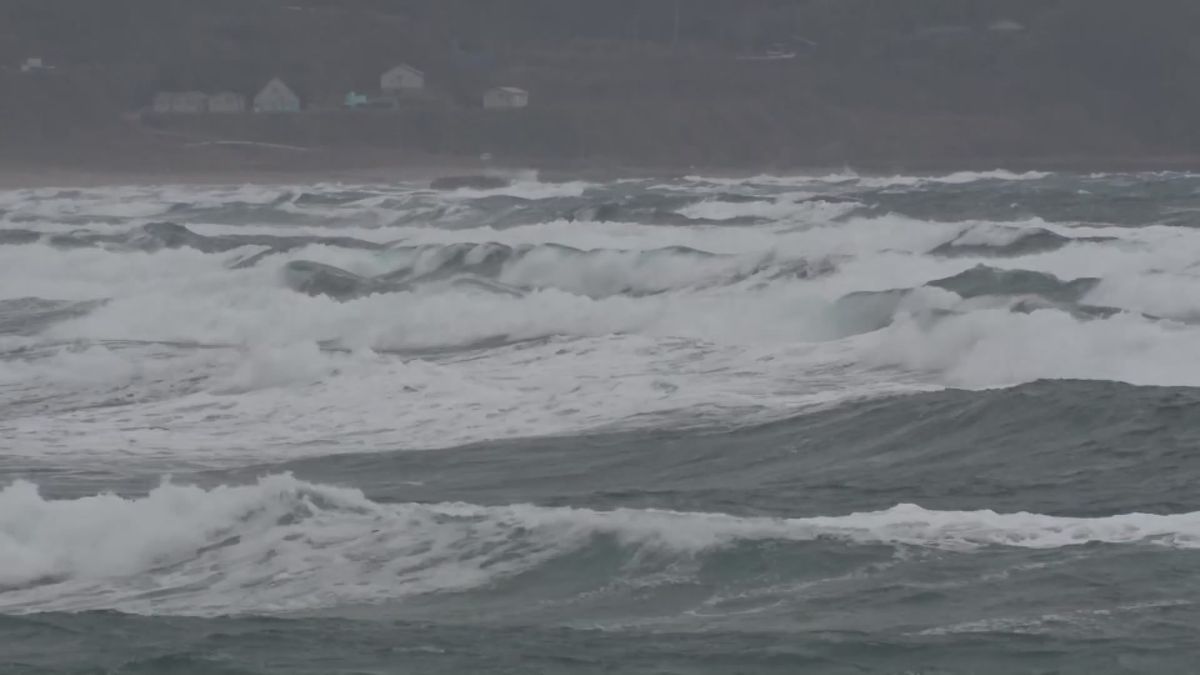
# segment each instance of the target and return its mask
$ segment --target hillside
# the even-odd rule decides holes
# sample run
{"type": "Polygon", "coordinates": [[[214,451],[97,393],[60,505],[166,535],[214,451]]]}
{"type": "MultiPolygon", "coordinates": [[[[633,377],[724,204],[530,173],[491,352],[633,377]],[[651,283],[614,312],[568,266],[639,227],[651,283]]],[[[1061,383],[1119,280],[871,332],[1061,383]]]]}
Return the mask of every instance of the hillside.
{"type": "Polygon", "coordinates": [[[1200,153],[1200,33],[1200,5],[1182,0],[1132,3],[1122,0],[594,0],[5,0],[0,3],[0,63],[16,65],[29,56],[42,56],[56,70],[30,75],[10,69],[0,74],[0,144],[10,156],[33,157],[50,148],[170,143],[168,139],[238,139],[461,156],[490,152],[513,160],[728,166],[1001,161],[1016,158],[1143,158],[1200,153]],[[319,113],[288,119],[160,119],[150,128],[131,117],[161,89],[231,89],[251,94],[271,76],[285,77],[311,107],[332,110],[348,90],[370,90],[383,69],[403,61],[424,68],[442,104],[390,114],[319,113]],[[479,93],[493,83],[529,88],[534,103],[527,111],[497,117],[477,110],[479,93]]]}

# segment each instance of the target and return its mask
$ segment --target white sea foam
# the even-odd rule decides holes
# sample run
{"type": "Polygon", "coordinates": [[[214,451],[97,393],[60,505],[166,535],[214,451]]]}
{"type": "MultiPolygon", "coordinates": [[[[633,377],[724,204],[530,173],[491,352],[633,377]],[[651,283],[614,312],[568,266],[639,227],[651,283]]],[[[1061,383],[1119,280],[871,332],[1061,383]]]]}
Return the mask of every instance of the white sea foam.
{"type": "Polygon", "coordinates": [[[1118,272],[1102,280],[1098,286],[1084,298],[1087,302],[1100,305],[1112,306],[1145,313],[1156,316],[1195,322],[1200,320],[1200,270],[1179,274],[1172,274],[1164,272],[1118,272]]]}
{"type": "Polygon", "coordinates": [[[925,183],[935,183],[958,185],[988,180],[1003,181],[1034,181],[1051,177],[1052,173],[1033,171],[1021,172],[999,169],[984,171],[963,171],[940,175],[884,175],[862,174],[849,169],[824,175],[812,174],[799,174],[787,176],[765,175],[726,178],[691,175],[684,178],[686,182],[702,185],[713,185],[727,187],[758,186],[791,187],[820,184],[855,184],[862,187],[877,188],[915,186],[925,183]]]}
{"type": "Polygon", "coordinates": [[[15,360],[0,361],[0,387],[13,387],[17,385],[36,387],[51,385],[78,387],[101,384],[120,386],[132,380],[139,369],[139,365],[124,358],[103,346],[94,345],[80,350],[62,349],[53,357],[40,362],[15,360]]]}
{"type": "Polygon", "coordinates": [[[1053,175],[1047,172],[1030,171],[1019,173],[999,169],[990,171],[976,172],[957,172],[942,176],[930,178],[931,181],[949,184],[963,184],[985,180],[1006,181],[1028,181],[1041,180],[1053,175]]]}
{"type": "MultiPolygon", "coordinates": [[[[306,454],[405,448],[433,448],[481,440],[621,427],[770,418],[841,400],[944,386],[995,387],[1054,377],[1113,379],[1140,384],[1198,384],[1196,328],[1137,314],[1191,321],[1200,316],[1200,232],[1186,228],[1083,226],[1041,221],[940,223],[893,215],[839,218],[847,205],[794,202],[838,183],[878,179],[848,175],[694,181],[674,186],[702,198],[733,185],[764,198],[754,203],[697,202],[690,215],[727,218],[754,212],[773,221],[759,226],[658,226],[629,222],[581,222],[562,219],[511,227],[438,227],[435,221],[379,226],[406,210],[462,206],[475,197],[402,186],[165,187],[0,193],[0,208],[44,219],[30,226],[50,232],[77,227],[64,221],[92,212],[128,222],[87,226],[94,231],[122,232],[171,208],[218,209],[231,203],[320,216],[299,225],[254,220],[243,225],[189,224],[202,235],[348,236],[395,244],[383,252],[313,245],[268,257],[247,270],[229,267],[261,247],[209,254],[187,248],[149,252],[0,245],[0,301],[29,297],[63,300],[108,300],[85,315],[48,325],[35,336],[0,336],[8,352],[0,363],[0,433],[12,453],[68,455],[99,462],[114,455],[226,464],[306,454]],[[520,250],[496,271],[495,281],[529,290],[519,297],[461,285],[434,284],[340,302],[287,289],[281,273],[285,263],[308,259],[369,277],[412,265],[416,274],[441,269],[450,245],[476,244],[466,262],[480,261],[492,242],[520,250]],[[1083,321],[1056,310],[1014,315],[1005,300],[971,300],[923,285],[982,264],[1101,281],[1082,301],[1128,311],[1107,319],[1083,321]],[[1068,237],[1112,237],[1113,241],[1077,242],[1050,251],[1010,258],[936,257],[927,253],[948,241],[1003,246],[1041,228],[1068,237]],[[857,308],[837,301],[849,293],[917,289],[900,299],[857,308]],[[344,195],[350,205],[322,202],[321,195],[344,195]],[[423,356],[413,351],[468,349],[472,351],[423,356]],[[365,223],[344,224],[360,214],[372,214],[365,223]]],[[[526,176],[502,194],[536,197],[574,195],[588,185],[543,185],[526,176]]],[[[907,181],[1036,180],[1043,175],[988,173],[902,178],[907,181]]]]}
{"type": "MultiPolygon", "coordinates": [[[[495,583],[605,539],[614,541],[631,555],[652,550],[663,556],[692,556],[748,542],[801,543],[834,538],[857,545],[899,545],[968,552],[987,547],[1049,549],[1089,544],[1154,545],[1190,549],[1200,547],[1200,514],[1157,515],[1129,514],[1095,518],[1071,518],[1025,513],[1002,514],[989,511],[932,511],[908,504],[878,512],[804,518],[770,518],[633,509],[607,511],[518,505],[489,507],[466,504],[376,504],[356,490],[316,485],[282,475],[263,478],[257,484],[208,490],[165,483],[145,497],[131,500],[107,494],[64,501],[45,500],[33,484],[18,482],[0,490],[0,590],[0,610],[15,612],[115,609],[134,612],[206,615],[294,611],[357,603],[382,603],[414,595],[460,592],[495,583]]],[[[625,570],[637,574],[636,556],[625,570]]]]}
{"type": "Polygon", "coordinates": [[[799,221],[818,222],[839,217],[854,210],[858,205],[852,202],[845,203],[822,201],[816,193],[808,192],[799,192],[763,198],[757,201],[737,202],[714,200],[699,201],[679,209],[678,213],[689,218],[722,221],[743,218],[756,218],[783,221],[799,221]]]}
{"type": "Polygon", "coordinates": [[[510,174],[501,174],[496,177],[511,182],[503,187],[481,189],[475,188],[461,188],[446,193],[452,198],[475,198],[493,196],[510,196],[533,200],[560,197],[579,197],[594,184],[582,181],[541,182],[536,171],[527,171],[510,174]]]}
{"type": "MultiPolygon", "coordinates": [[[[135,472],[237,467],[343,453],[438,449],[474,442],[602,430],[752,424],[854,399],[955,386],[986,389],[1048,378],[1106,379],[1142,384],[1200,386],[1200,306],[1200,230],[1159,226],[1135,228],[1048,222],[932,222],[895,215],[851,217],[846,204],[798,203],[809,194],[1037,179],[1047,175],[992,172],[930,177],[811,176],[676,182],[671,193],[697,196],[684,215],[722,220],[752,215],[770,224],[685,227],[556,219],[520,226],[454,219],[479,196],[574,199],[594,186],[540,184],[530,175],[499,191],[439,193],[414,186],[167,187],[0,193],[7,226],[59,233],[78,228],[112,235],[179,212],[200,235],[348,236],[392,245],[381,252],[315,244],[271,256],[244,270],[230,267],[262,247],[210,254],[186,248],[151,253],[98,248],[58,249],[45,244],[0,247],[0,299],[106,300],[86,314],[37,328],[33,335],[0,334],[0,441],[5,458],[88,469],[124,461],[135,472]],[[281,275],[287,262],[316,261],[369,277],[412,266],[415,275],[444,270],[453,245],[473,244],[465,263],[481,262],[496,243],[519,250],[490,274],[524,295],[435,283],[343,301],[294,292],[281,275]],[[981,265],[1100,280],[1081,302],[1126,310],[1107,318],[1083,319],[1057,309],[1013,313],[1009,297],[964,298],[927,284],[981,265]],[[1005,247],[1040,229],[1078,240],[1052,250],[1014,257],[930,256],[943,243],[1005,247]],[[729,190],[763,198],[750,204],[702,200],[729,190]]],[[[165,483],[143,498],[45,499],[31,483],[0,484],[0,612],[116,610],[161,614],[274,613],[488,589],[601,542],[634,584],[721,549],[767,542],[773,547],[834,540],[854,546],[916,548],[973,555],[992,548],[1050,549],[1088,544],[1190,548],[1200,547],[1200,514],[1065,518],[1048,515],[932,511],[906,505],[879,512],[808,518],[751,518],[715,513],[371,502],[358,492],[273,475],[253,484],[204,489],[165,483]]]]}
{"type": "Polygon", "coordinates": [[[888,177],[878,176],[868,176],[859,178],[859,184],[865,187],[883,188],[892,187],[910,187],[928,183],[952,185],[964,185],[986,180],[1005,181],[1029,181],[1045,179],[1053,174],[1033,171],[1020,173],[1004,170],[993,170],[978,172],[964,171],[944,175],[924,176],[904,176],[900,175],[888,177]]]}
{"type": "Polygon", "coordinates": [[[767,185],[788,185],[821,184],[842,185],[851,184],[868,188],[911,187],[918,186],[924,183],[936,183],[952,185],[962,185],[986,180],[1007,181],[1030,181],[1046,179],[1054,174],[1044,172],[1030,171],[1021,173],[1000,169],[986,171],[964,171],[941,175],[881,175],[863,174],[850,170],[815,176],[800,176],[784,178],[771,176],[761,176],[745,179],[706,179],[696,176],[688,178],[696,182],[710,181],[728,185],[750,184],[767,185]]]}
{"type": "Polygon", "coordinates": [[[55,355],[25,366],[29,374],[3,389],[17,398],[28,391],[52,395],[48,402],[15,417],[0,420],[0,435],[10,440],[9,455],[102,463],[114,454],[166,468],[179,461],[224,466],[318,455],[387,450],[439,448],[492,439],[572,433],[616,425],[631,427],[724,423],[731,418],[746,424],[850,398],[929,388],[921,383],[881,380],[866,373],[848,372],[839,362],[853,353],[839,343],[822,350],[807,346],[719,346],[675,338],[609,336],[585,339],[565,338],[431,359],[364,352],[349,354],[318,352],[311,343],[242,349],[204,350],[202,354],[152,360],[153,372],[141,365],[146,353],[142,347],[104,356],[127,370],[123,377],[82,387],[71,381],[48,383],[47,377],[62,370],[55,355]],[[87,404],[126,396],[137,391],[140,397],[122,408],[96,408],[87,404]]]}
{"type": "Polygon", "coordinates": [[[1013,244],[1025,237],[1043,230],[1047,229],[1044,224],[1040,227],[1032,224],[1014,226],[1007,224],[996,224],[988,223],[969,228],[951,242],[956,246],[990,246],[1001,247],[1013,244]]]}
{"type": "Polygon", "coordinates": [[[1095,379],[1121,381],[1139,385],[1200,386],[1200,356],[1200,328],[1157,323],[1131,314],[1119,314],[1105,320],[1080,320],[1058,311],[1042,310],[1024,314],[995,309],[984,309],[932,323],[906,318],[871,337],[876,345],[867,355],[869,360],[882,364],[935,373],[947,384],[978,388],[1010,386],[1039,379],[1095,379]]]}

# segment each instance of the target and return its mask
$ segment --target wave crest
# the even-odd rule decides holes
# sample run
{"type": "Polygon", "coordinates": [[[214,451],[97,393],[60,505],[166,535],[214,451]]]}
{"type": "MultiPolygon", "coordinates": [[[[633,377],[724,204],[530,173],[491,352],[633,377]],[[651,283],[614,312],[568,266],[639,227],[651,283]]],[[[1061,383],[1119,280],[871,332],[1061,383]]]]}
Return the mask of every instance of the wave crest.
{"type": "Polygon", "coordinates": [[[172,607],[189,614],[291,610],[352,602],[375,602],[418,594],[464,591],[530,570],[606,541],[633,556],[638,550],[655,552],[658,559],[684,558],[754,542],[793,544],[831,540],[859,546],[910,546],[958,551],[990,547],[1051,548],[1097,543],[1130,545],[1150,542],[1181,548],[1200,548],[1200,514],[1159,515],[1131,514],[1097,518],[1066,518],[1026,513],[1000,514],[990,511],[932,511],[908,504],[873,513],[790,519],[632,509],[606,511],[526,505],[482,506],[467,504],[376,504],[356,490],[307,483],[283,474],[250,485],[204,489],[165,482],[143,498],[127,499],[109,494],[64,501],[46,501],[32,484],[19,482],[0,491],[0,586],[0,607],[17,611],[117,608],[140,612],[172,607]]]}

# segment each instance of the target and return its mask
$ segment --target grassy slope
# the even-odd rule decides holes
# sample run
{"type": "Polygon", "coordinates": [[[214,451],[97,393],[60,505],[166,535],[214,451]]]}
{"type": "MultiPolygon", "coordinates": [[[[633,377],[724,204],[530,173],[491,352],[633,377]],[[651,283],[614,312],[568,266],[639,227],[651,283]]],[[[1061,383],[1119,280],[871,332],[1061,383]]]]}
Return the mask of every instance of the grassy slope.
{"type": "Polygon", "coordinates": [[[485,151],[547,159],[679,164],[829,163],[907,158],[926,161],[1019,156],[1144,156],[1200,151],[1200,135],[1192,121],[1200,116],[1200,52],[1200,3],[1178,0],[1132,3],[1125,0],[731,0],[681,0],[680,41],[675,45],[672,0],[57,0],[10,0],[0,4],[0,58],[9,63],[34,53],[64,66],[51,77],[0,76],[0,145],[23,148],[106,141],[132,133],[120,119],[159,88],[254,89],[271,75],[283,75],[312,103],[333,105],[349,88],[370,89],[384,66],[403,61],[420,65],[448,102],[444,107],[370,119],[328,114],[275,126],[259,121],[172,120],[168,132],[342,146],[363,145],[467,155],[485,151]],[[535,108],[522,118],[496,118],[463,108],[487,83],[521,84],[534,92],[535,108]],[[821,44],[792,62],[739,62],[735,57],[799,34],[821,44]],[[456,65],[449,46],[455,39],[490,50],[496,69],[471,73],[456,65]],[[972,27],[973,35],[945,39],[913,39],[922,29],[940,25],[972,27]],[[1029,30],[1003,38],[980,29],[998,18],[1016,18],[1029,30]]]}

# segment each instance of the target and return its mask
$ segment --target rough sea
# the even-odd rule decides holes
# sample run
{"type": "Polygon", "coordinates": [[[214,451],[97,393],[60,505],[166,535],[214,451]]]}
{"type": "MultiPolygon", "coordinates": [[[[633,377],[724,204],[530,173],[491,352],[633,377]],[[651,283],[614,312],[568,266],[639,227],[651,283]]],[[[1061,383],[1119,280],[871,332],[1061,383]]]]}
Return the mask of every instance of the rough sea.
{"type": "Polygon", "coordinates": [[[1200,174],[1083,175],[992,172],[930,177],[845,175],[546,183],[524,174],[504,189],[436,191],[421,185],[166,186],[0,191],[0,673],[7,675],[581,674],[1196,673],[1200,627],[1200,174]]]}

